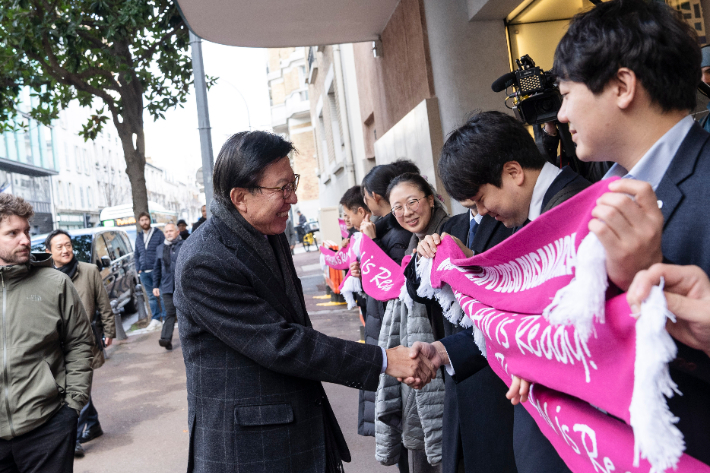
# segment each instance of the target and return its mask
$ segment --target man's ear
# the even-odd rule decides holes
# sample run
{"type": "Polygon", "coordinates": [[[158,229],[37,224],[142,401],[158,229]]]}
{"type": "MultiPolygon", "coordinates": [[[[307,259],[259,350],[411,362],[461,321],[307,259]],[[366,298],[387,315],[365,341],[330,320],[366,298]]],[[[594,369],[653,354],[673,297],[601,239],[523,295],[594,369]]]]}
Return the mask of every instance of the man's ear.
{"type": "Polygon", "coordinates": [[[620,109],[625,110],[632,104],[637,97],[640,85],[634,72],[628,68],[622,67],[617,72],[615,77],[607,86],[612,88],[616,101],[617,105],[620,109]]]}
{"type": "Polygon", "coordinates": [[[509,177],[518,186],[522,186],[525,182],[525,175],[521,165],[516,161],[508,161],[503,166],[503,178],[509,177]]]}
{"type": "Polygon", "coordinates": [[[243,213],[247,213],[247,204],[245,200],[248,191],[243,188],[232,188],[230,192],[230,199],[235,208],[243,213]]]}
{"type": "Polygon", "coordinates": [[[358,215],[362,215],[364,217],[368,212],[362,207],[358,207],[357,213],[358,215]]]}

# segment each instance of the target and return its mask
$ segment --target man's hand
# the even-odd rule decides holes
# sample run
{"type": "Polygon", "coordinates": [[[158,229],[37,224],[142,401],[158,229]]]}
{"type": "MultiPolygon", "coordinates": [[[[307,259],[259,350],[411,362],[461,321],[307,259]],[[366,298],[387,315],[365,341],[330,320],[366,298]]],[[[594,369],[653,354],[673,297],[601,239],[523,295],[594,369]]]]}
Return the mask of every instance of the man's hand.
{"type": "Polygon", "coordinates": [[[370,216],[371,215],[367,214],[361,223],[360,228],[360,232],[365,235],[372,239],[376,238],[376,229],[375,224],[370,221],[370,216]]]}
{"type": "Polygon", "coordinates": [[[683,266],[656,264],[649,269],[638,273],[634,279],[627,293],[627,300],[633,312],[639,314],[642,301],[647,298],[653,285],[658,285],[662,276],[665,282],[664,290],[669,310],[676,315],[677,320],[674,324],[671,320],[667,321],[666,328],[673,338],[693,348],[702,350],[710,357],[710,281],[702,269],[696,266],[683,266]]]}
{"type": "Polygon", "coordinates": [[[105,347],[107,347],[111,346],[112,342],[112,338],[105,337],[104,342],[105,347]]]}
{"type": "Polygon", "coordinates": [[[423,386],[436,376],[437,368],[433,365],[431,361],[424,356],[419,356],[412,358],[410,355],[410,349],[403,346],[387,349],[387,366],[385,373],[400,380],[408,378],[412,378],[414,382],[423,386]]]}
{"type": "Polygon", "coordinates": [[[351,263],[349,268],[351,276],[357,278],[361,278],[360,266],[358,261],[355,261],[351,263]]]}
{"type": "MultiPolygon", "coordinates": [[[[438,341],[433,343],[415,342],[409,350],[409,354],[410,358],[415,359],[420,356],[428,359],[437,371],[442,365],[449,364],[449,360],[448,355],[443,345],[438,341]]],[[[408,377],[400,380],[414,389],[420,389],[425,386],[428,382],[420,382],[412,377],[408,377]]]]}
{"type": "Polygon", "coordinates": [[[155,297],[159,297],[160,296],[160,292],[159,288],[154,288],[152,292],[155,297]]]}
{"type": "Polygon", "coordinates": [[[528,399],[529,389],[531,384],[529,381],[525,380],[513,375],[512,380],[511,386],[506,394],[506,398],[510,400],[513,405],[515,405],[521,402],[526,402],[528,399]]]}
{"type": "Polygon", "coordinates": [[[620,289],[627,290],[637,272],[662,261],[661,240],[663,224],[663,215],[659,209],[656,196],[651,186],[646,182],[629,179],[621,179],[609,185],[610,192],[604,194],[597,201],[597,205],[592,212],[593,219],[589,223],[589,230],[597,236],[607,252],[606,266],[609,277],[620,289]]]}

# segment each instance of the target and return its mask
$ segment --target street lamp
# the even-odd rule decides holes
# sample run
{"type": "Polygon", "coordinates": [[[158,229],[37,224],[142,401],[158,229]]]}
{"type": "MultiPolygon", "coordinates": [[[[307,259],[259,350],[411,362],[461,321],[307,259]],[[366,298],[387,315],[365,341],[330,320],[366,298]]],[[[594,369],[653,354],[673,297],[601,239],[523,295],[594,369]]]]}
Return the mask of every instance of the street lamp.
{"type": "Polygon", "coordinates": [[[224,79],[221,79],[222,81],[234,89],[238,94],[242,100],[245,106],[247,113],[249,131],[251,131],[252,127],[251,126],[250,116],[250,112],[247,101],[245,99],[243,95],[238,88],[228,81],[224,79]]]}

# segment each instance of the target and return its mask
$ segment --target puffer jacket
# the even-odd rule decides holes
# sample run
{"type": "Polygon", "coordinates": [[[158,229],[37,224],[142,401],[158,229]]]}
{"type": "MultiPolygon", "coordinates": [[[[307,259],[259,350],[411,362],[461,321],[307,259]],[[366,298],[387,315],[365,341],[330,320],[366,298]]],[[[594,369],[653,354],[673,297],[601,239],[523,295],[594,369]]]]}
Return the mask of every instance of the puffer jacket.
{"type": "Polygon", "coordinates": [[[2,293],[0,344],[0,438],[8,440],[31,431],[45,423],[65,404],[79,412],[88,401],[92,374],[92,349],[94,339],[87,316],[78,293],[68,277],[63,273],[52,268],[51,255],[43,254],[32,255],[30,263],[0,267],[0,286],[2,293]]]}
{"type": "MultiPolygon", "coordinates": [[[[398,461],[402,443],[407,450],[424,450],[430,465],[438,465],[442,459],[442,443],[444,388],[443,373],[439,370],[436,378],[420,390],[415,390],[385,374],[381,374],[376,399],[375,415],[376,459],[384,465],[392,465],[398,461]]],[[[401,345],[409,347],[418,341],[432,343],[444,334],[437,335],[438,327],[443,325],[442,321],[429,319],[429,315],[425,306],[411,300],[404,288],[401,299],[389,301],[383,318],[378,345],[386,349],[401,345]]],[[[448,218],[444,207],[437,205],[426,235],[437,233],[448,218]]],[[[407,253],[419,243],[417,236],[413,234],[407,253]]]]}
{"type": "MultiPolygon", "coordinates": [[[[97,310],[99,312],[104,333],[107,338],[115,338],[115,317],[112,310],[108,294],[103,284],[102,278],[97,266],[90,263],[78,262],[78,267],[76,272],[72,278],[72,282],[80,297],[90,323],[97,310]]],[[[92,369],[100,368],[105,362],[103,351],[99,346],[100,341],[96,341],[93,347],[93,356],[92,369]]]]}
{"type": "MultiPolygon", "coordinates": [[[[409,231],[404,230],[398,223],[393,215],[389,213],[384,217],[378,219],[375,224],[376,230],[376,236],[374,240],[386,254],[396,262],[400,264],[404,256],[412,235],[409,231]]],[[[377,345],[386,306],[385,302],[379,301],[366,295],[365,326],[365,344],[377,345]]],[[[359,394],[358,417],[358,435],[375,437],[375,412],[376,392],[361,390],[359,394]]]]}

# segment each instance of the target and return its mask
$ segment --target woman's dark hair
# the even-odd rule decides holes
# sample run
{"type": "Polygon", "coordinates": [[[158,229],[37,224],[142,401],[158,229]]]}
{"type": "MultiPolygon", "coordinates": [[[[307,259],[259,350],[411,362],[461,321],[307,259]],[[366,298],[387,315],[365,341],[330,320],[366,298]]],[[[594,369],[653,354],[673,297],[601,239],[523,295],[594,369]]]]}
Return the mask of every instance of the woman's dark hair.
{"type": "Polygon", "coordinates": [[[230,191],[234,188],[244,188],[253,191],[257,189],[260,181],[268,165],[286,156],[291,152],[295,150],[292,143],[275,134],[262,131],[253,131],[249,132],[242,132],[232,135],[221,148],[214,167],[213,178],[214,197],[225,204],[230,203],[230,191]]]}
{"type": "Polygon", "coordinates": [[[689,24],[684,21],[678,12],[662,2],[638,0],[615,0],[602,3],[587,12],[575,16],[556,49],[553,70],[561,79],[584,83],[595,94],[599,94],[622,66],[632,70],[649,95],[652,102],[658,104],[664,112],[675,110],[689,110],[695,108],[697,87],[701,79],[701,53],[696,34],[689,24]]]}
{"type": "Polygon", "coordinates": [[[69,233],[64,230],[60,229],[57,229],[53,231],[46,237],[44,243],[46,250],[50,250],[51,252],[51,242],[53,238],[59,235],[66,235],[71,241],[71,235],[70,237],[69,233]]]}
{"type": "Polygon", "coordinates": [[[477,194],[480,186],[490,184],[500,188],[502,183],[503,164],[512,161],[518,162],[523,169],[542,169],[546,161],[538,149],[534,140],[522,123],[511,116],[496,111],[474,113],[465,123],[450,134],[442,148],[438,169],[446,190],[453,199],[460,201],[469,199],[477,194]]]}
{"type": "Polygon", "coordinates": [[[365,211],[365,212],[369,213],[370,211],[365,203],[363,198],[363,194],[360,186],[353,186],[345,192],[341,199],[339,203],[353,212],[357,212],[358,208],[362,207],[365,211]]]}
{"type": "Polygon", "coordinates": [[[420,191],[424,193],[425,197],[435,196],[434,191],[426,179],[417,173],[404,173],[394,178],[390,183],[386,191],[386,198],[389,203],[390,194],[397,185],[405,183],[414,185],[419,188],[420,191]]]}
{"type": "Polygon", "coordinates": [[[399,159],[391,163],[383,165],[379,165],[372,168],[364,178],[361,185],[363,196],[367,191],[371,194],[377,194],[383,197],[386,195],[388,186],[393,179],[398,176],[405,173],[415,173],[419,174],[419,169],[412,161],[404,159],[399,159]]]}

